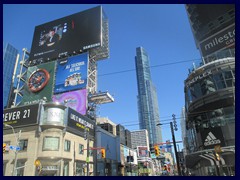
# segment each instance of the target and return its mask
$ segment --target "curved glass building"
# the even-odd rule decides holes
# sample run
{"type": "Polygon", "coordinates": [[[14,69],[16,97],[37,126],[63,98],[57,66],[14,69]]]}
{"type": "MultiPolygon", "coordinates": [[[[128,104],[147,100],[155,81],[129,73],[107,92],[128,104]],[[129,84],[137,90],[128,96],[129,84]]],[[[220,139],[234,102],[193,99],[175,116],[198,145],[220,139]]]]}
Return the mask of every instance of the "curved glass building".
{"type": "Polygon", "coordinates": [[[186,144],[187,154],[185,157],[186,168],[193,174],[200,176],[228,176],[235,175],[235,8],[234,4],[196,5],[186,5],[186,8],[196,44],[202,56],[202,61],[198,64],[194,64],[194,68],[190,70],[187,78],[184,83],[186,124],[186,144]]]}

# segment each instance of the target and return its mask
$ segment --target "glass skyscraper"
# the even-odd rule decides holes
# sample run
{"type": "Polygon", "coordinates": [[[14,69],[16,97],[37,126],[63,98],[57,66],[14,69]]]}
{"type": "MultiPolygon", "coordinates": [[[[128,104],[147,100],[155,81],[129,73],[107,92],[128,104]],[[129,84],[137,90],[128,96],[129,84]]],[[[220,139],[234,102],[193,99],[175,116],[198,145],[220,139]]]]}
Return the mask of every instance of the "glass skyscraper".
{"type": "Polygon", "coordinates": [[[18,50],[8,43],[3,42],[3,107],[6,108],[8,104],[8,100],[11,93],[12,76],[13,76],[15,64],[17,59],[18,54],[18,50]]]}
{"type": "Polygon", "coordinates": [[[162,141],[161,127],[156,125],[161,122],[160,121],[159,112],[156,89],[152,82],[151,77],[151,75],[149,63],[149,58],[147,53],[144,48],[140,47],[139,46],[136,50],[135,62],[136,66],[137,81],[138,87],[138,97],[137,95],[138,103],[138,111],[139,117],[140,129],[147,129],[149,136],[149,144],[150,148],[153,147],[155,143],[161,143],[162,141]]]}

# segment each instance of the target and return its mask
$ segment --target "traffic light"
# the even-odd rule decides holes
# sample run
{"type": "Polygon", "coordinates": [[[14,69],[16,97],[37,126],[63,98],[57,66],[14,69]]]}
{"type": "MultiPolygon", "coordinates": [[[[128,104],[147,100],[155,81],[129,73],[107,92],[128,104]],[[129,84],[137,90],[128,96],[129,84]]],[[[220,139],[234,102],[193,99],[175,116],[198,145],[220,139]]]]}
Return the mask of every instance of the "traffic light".
{"type": "Polygon", "coordinates": [[[155,155],[158,156],[160,155],[159,147],[156,145],[155,144],[154,149],[155,155]]]}
{"type": "Polygon", "coordinates": [[[38,172],[39,174],[42,170],[42,166],[40,160],[36,159],[38,160],[35,160],[34,165],[35,165],[38,172]]]}
{"type": "Polygon", "coordinates": [[[6,151],[6,145],[7,147],[6,143],[3,143],[3,153],[7,152],[6,151]]]}
{"type": "Polygon", "coordinates": [[[105,158],[105,149],[102,148],[101,151],[102,158],[105,158]]]}
{"type": "Polygon", "coordinates": [[[220,159],[220,155],[217,153],[215,153],[215,159],[218,161],[222,160],[220,159]]]}

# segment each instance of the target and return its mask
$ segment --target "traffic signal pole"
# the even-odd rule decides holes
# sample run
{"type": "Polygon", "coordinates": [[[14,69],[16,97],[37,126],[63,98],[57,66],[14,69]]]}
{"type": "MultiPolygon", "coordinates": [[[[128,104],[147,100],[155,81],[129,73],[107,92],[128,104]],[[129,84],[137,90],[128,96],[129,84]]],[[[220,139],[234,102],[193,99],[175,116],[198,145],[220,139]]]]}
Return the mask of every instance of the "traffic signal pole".
{"type": "Polygon", "coordinates": [[[182,176],[181,175],[181,171],[180,167],[178,154],[176,144],[175,137],[174,133],[173,124],[174,123],[170,122],[171,131],[172,135],[172,137],[174,148],[175,155],[177,164],[178,175],[182,176]]]}

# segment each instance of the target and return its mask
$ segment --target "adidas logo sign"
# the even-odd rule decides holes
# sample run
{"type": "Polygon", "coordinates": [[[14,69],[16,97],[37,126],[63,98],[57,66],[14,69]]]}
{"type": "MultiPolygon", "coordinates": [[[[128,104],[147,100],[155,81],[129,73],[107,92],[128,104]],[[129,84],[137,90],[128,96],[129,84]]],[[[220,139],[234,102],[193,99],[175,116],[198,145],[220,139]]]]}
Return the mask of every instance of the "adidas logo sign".
{"type": "Polygon", "coordinates": [[[219,144],[222,142],[214,136],[212,132],[209,132],[205,140],[204,145],[207,146],[218,144],[219,144]]]}

